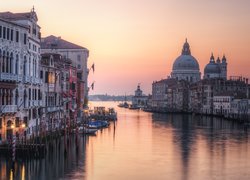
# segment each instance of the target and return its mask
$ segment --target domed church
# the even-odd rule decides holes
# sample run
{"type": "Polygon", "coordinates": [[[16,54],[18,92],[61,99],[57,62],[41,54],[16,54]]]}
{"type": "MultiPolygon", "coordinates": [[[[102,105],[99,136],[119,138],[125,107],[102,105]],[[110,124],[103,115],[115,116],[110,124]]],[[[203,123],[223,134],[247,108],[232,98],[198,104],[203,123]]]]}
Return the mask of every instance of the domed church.
{"type": "Polygon", "coordinates": [[[186,42],[184,43],[181,55],[176,59],[173,65],[171,76],[171,77],[176,79],[179,80],[186,80],[190,82],[196,82],[200,80],[201,79],[201,75],[199,65],[197,60],[191,55],[190,46],[186,38],[186,42]]]}
{"type": "Polygon", "coordinates": [[[208,63],[204,69],[204,79],[215,78],[222,78],[227,79],[227,61],[225,55],[223,56],[222,61],[221,61],[219,57],[217,58],[216,63],[213,55],[213,53],[210,58],[210,62],[208,63]]]}

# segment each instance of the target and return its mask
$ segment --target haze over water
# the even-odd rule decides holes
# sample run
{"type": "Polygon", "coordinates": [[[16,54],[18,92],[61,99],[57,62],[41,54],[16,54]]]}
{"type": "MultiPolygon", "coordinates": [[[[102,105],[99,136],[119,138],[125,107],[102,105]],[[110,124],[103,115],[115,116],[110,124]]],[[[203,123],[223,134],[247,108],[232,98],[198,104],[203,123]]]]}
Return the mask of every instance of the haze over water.
{"type": "MultiPolygon", "coordinates": [[[[102,103],[96,102],[91,105],[104,105],[108,107],[112,106],[116,108],[118,112],[118,121],[115,123],[111,123],[110,127],[99,131],[96,136],[90,136],[84,137],[80,136],[79,141],[79,150],[77,151],[75,147],[75,138],[71,137],[69,152],[66,159],[63,154],[63,139],[57,142],[54,151],[49,153],[45,159],[41,160],[32,160],[24,162],[19,161],[16,165],[16,176],[28,179],[101,179],[118,180],[129,179],[188,179],[246,179],[250,179],[250,162],[248,159],[250,156],[249,130],[245,129],[242,125],[229,121],[208,117],[201,118],[197,116],[193,117],[188,115],[174,115],[152,114],[141,111],[124,109],[116,107],[117,103],[109,102],[102,103]]],[[[0,177],[7,177],[11,179],[10,166],[6,160],[0,159],[0,177]]]]}

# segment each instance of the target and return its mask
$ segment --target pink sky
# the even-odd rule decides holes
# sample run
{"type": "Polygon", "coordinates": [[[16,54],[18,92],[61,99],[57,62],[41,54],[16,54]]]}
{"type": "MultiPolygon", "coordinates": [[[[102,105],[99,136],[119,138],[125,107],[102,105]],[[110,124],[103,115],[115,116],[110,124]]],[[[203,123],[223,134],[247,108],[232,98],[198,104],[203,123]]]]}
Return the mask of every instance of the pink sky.
{"type": "Polygon", "coordinates": [[[34,4],[39,20],[39,24],[42,28],[42,36],[53,35],[60,36],[65,39],[90,49],[89,66],[95,61],[96,69],[95,75],[90,73],[89,82],[96,81],[95,90],[90,92],[90,94],[98,94],[102,93],[115,94],[133,94],[138,82],[142,87],[146,94],[151,93],[151,85],[154,80],[159,80],[168,76],[171,72],[172,65],[175,59],[180,55],[183,43],[187,37],[191,47],[192,55],[199,61],[200,69],[203,75],[204,66],[208,63],[211,52],[216,56],[221,56],[225,53],[228,60],[228,75],[241,75],[249,77],[250,55],[250,0],[209,0],[191,0],[187,1],[183,0],[139,0],[135,1],[119,0],[76,0],[72,1],[66,0],[55,1],[47,0],[10,0],[6,1],[2,0],[0,8],[0,11],[25,12],[30,10],[34,4]]]}

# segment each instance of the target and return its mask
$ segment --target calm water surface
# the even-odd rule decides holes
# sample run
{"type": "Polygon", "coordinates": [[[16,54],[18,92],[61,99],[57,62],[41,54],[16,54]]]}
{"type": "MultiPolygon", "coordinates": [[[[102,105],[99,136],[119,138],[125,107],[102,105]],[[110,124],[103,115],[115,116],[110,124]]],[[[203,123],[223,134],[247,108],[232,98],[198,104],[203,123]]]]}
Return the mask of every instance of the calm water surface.
{"type": "Polygon", "coordinates": [[[16,167],[14,174],[10,171],[10,163],[3,158],[0,161],[0,179],[55,179],[122,180],[173,179],[171,180],[216,179],[250,179],[250,140],[249,131],[242,125],[228,121],[218,119],[194,117],[186,115],[168,115],[147,113],[142,111],[125,109],[116,107],[117,104],[112,102],[94,102],[92,106],[98,105],[99,106],[115,107],[118,112],[118,121],[115,123],[111,123],[110,127],[100,131],[94,136],[79,136],[76,142],[76,137],[71,137],[69,144],[69,151],[66,157],[64,155],[64,140],[55,142],[53,151],[50,152],[46,158],[42,160],[18,161],[16,167]],[[79,149],[75,148],[78,141],[79,149]]]}

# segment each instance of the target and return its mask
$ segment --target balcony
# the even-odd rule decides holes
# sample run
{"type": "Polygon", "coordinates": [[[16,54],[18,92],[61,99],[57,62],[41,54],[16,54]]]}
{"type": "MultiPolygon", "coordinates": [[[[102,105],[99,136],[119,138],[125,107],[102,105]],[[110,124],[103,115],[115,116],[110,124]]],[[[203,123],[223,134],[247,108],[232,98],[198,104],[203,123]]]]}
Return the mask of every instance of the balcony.
{"type": "Polygon", "coordinates": [[[43,104],[42,100],[38,100],[39,106],[43,106],[43,104]]]}
{"type": "Polygon", "coordinates": [[[1,108],[1,112],[4,113],[16,113],[17,111],[17,105],[3,105],[1,108]]]}
{"type": "Polygon", "coordinates": [[[31,77],[29,76],[24,76],[24,83],[31,83],[32,81],[31,77]]]}
{"type": "Polygon", "coordinates": [[[22,76],[16,74],[8,73],[1,73],[0,76],[0,80],[11,81],[17,81],[15,82],[20,81],[18,82],[22,81],[22,76]]]}
{"type": "Polygon", "coordinates": [[[33,103],[34,106],[38,106],[39,105],[38,101],[34,100],[33,103]]]}
{"type": "Polygon", "coordinates": [[[47,107],[47,112],[52,112],[59,111],[61,109],[58,107],[47,107]]]}

